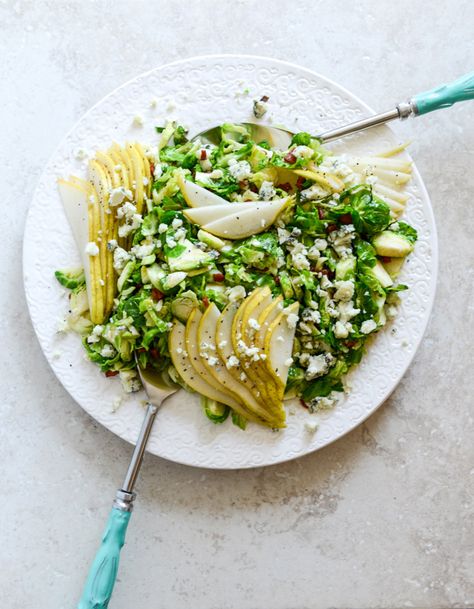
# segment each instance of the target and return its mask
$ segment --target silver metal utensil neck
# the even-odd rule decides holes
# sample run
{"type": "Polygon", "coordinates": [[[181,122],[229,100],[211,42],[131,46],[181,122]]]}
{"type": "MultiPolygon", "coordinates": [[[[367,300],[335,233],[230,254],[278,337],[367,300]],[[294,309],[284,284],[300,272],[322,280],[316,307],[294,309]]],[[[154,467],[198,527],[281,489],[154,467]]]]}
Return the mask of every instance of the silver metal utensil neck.
{"type": "Polygon", "coordinates": [[[158,411],[159,407],[148,402],[145,417],[141,427],[139,436],[132,456],[131,461],[122,486],[121,491],[132,494],[135,484],[143,459],[147,442],[152,429],[155,416],[158,411]]]}
{"type": "Polygon", "coordinates": [[[399,112],[397,108],[384,113],[383,113],[357,121],[345,126],[317,135],[318,139],[323,143],[325,143],[378,125],[384,124],[390,121],[400,118],[399,112]]]}
{"type": "Polygon", "coordinates": [[[417,116],[417,111],[416,104],[411,100],[400,103],[392,110],[369,117],[352,123],[343,127],[332,130],[318,135],[318,138],[323,144],[357,132],[379,125],[381,125],[396,119],[405,119],[411,116],[417,116]]]}

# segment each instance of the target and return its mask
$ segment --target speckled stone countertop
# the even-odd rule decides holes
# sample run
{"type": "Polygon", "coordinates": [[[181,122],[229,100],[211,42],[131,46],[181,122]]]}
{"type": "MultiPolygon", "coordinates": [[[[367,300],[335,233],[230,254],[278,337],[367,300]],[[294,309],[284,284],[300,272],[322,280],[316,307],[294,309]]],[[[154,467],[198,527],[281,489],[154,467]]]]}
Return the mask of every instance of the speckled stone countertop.
{"type": "MultiPolygon", "coordinates": [[[[148,456],[138,485],[139,499],[129,532],[111,608],[118,609],[258,609],[271,606],[275,609],[364,609],[414,607],[429,609],[474,606],[474,444],[473,440],[474,290],[474,103],[469,103],[393,127],[400,136],[413,138],[412,152],[431,195],[438,223],[440,246],[439,284],[432,320],[415,361],[390,400],[363,425],[330,447],[297,461],[265,469],[231,472],[197,470],[148,456]]],[[[210,53],[252,53],[293,61],[333,78],[382,111],[403,98],[474,69],[474,4],[468,0],[441,2],[362,0],[358,3],[266,0],[201,0],[197,2],[1,0],[0,27],[2,102],[0,169],[2,175],[1,354],[0,454],[3,492],[0,510],[0,608],[66,609],[75,605],[104,524],[111,498],[128,462],[130,447],[96,424],[75,404],[53,376],[39,348],[26,311],[21,274],[21,247],[25,216],[39,172],[59,141],[82,113],[117,85],[152,67],[187,56],[210,53]]]]}

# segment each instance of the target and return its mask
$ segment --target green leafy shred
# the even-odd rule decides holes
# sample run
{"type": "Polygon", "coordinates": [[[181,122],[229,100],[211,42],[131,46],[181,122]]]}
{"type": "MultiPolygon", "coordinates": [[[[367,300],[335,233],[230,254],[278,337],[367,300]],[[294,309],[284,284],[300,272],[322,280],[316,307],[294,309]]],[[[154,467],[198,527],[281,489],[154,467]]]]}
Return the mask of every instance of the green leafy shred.
{"type": "Polygon", "coordinates": [[[228,417],[231,409],[226,405],[220,403],[205,396],[201,396],[201,405],[207,418],[211,420],[215,424],[220,424],[224,422],[228,417]]]}
{"type": "Polygon", "coordinates": [[[248,421],[243,416],[239,414],[234,411],[232,411],[231,415],[232,423],[236,426],[240,428],[241,430],[245,430],[247,426],[248,421]]]}
{"type": "Polygon", "coordinates": [[[402,221],[398,221],[390,226],[390,230],[399,234],[406,238],[411,244],[415,243],[418,237],[416,229],[410,225],[402,221]]]}
{"type": "Polygon", "coordinates": [[[81,288],[85,286],[85,276],[83,268],[71,269],[59,270],[55,272],[55,276],[59,283],[64,287],[71,290],[76,290],[81,288]]]}

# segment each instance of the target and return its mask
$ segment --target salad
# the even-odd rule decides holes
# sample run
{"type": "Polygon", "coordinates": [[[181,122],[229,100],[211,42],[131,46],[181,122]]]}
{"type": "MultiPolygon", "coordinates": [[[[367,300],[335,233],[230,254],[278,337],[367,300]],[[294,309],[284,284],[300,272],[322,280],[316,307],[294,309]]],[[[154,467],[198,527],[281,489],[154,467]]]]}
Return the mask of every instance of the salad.
{"type": "Polygon", "coordinates": [[[333,155],[306,132],[295,134],[288,150],[272,149],[266,141],[253,142],[249,132],[241,125],[223,124],[218,147],[188,139],[186,130],[173,122],[157,130],[157,144],[146,148],[139,144],[114,145],[90,161],[88,180],[72,177],[57,184],[82,257],[83,268],[56,271],[56,279],[70,291],[70,308],[62,327],[79,333],[88,356],[107,377],[119,375],[126,392],[141,389],[137,366],[156,368],[186,390],[200,394],[205,414],[217,424],[229,417],[242,429],[250,421],[276,429],[285,427],[286,413],[283,401],[294,397],[311,412],[333,407],[344,387],[344,375],[363,358],[370,336],[381,330],[397,313],[398,293],[408,288],[396,279],[418,236],[414,228],[400,219],[408,198],[403,190],[411,175],[411,164],[398,156],[403,147],[372,156],[333,155]]]}

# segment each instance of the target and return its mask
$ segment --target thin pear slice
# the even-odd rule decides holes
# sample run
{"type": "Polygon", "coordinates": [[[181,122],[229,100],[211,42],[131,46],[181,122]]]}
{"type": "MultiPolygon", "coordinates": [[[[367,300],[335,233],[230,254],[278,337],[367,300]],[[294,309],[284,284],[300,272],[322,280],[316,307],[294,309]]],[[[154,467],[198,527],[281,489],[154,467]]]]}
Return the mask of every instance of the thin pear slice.
{"type": "Polygon", "coordinates": [[[89,178],[96,191],[102,212],[102,222],[99,246],[104,284],[104,313],[107,317],[112,310],[116,290],[115,271],[113,265],[113,254],[107,248],[107,241],[112,238],[114,222],[113,213],[109,206],[109,195],[112,185],[111,180],[100,163],[94,159],[89,162],[89,178]]]}
{"type": "Polygon", "coordinates": [[[226,202],[221,205],[215,205],[203,207],[187,209],[183,210],[184,215],[192,222],[201,226],[218,220],[230,215],[234,215],[240,212],[244,212],[255,209],[257,205],[257,202],[237,203],[232,203],[226,202]]]}
{"type": "Polygon", "coordinates": [[[249,414],[259,419],[260,423],[274,426],[274,422],[268,419],[268,413],[256,399],[246,386],[239,382],[230,374],[225,365],[218,352],[215,340],[217,323],[218,319],[220,315],[220,311],[214,303],[210,304],[202,315],[198,330],[198,335],[199,349],[203,364],[214,379],[214,382],[225,387],[237,400],[242,402],[244,406],[241,414],[249,419],[249,414]]]}
{"type": "Polygon", "coordinates": [[[355,157],[349,160],[348,164],[351,166],[356,166],[360,168],[371,167],[379,167],[396,171],[400,171],[408,173],[412,172],[412,165],[410,161],[400,159],[384,158],[379,156],[377,157],[355,157]]]}
{"type": "Polygon", "coordinates": [[[244,371],[258,389],[261,395],[260,399],[273,402],[276,398],[272,391],[272,389],[265,376],[262,377],[257,361],[254,360],[254,356],[261,358],[257,348],[256,350],[249,340],[245,340],[245,336],[244,317],[247,321],[251,311],[269,297],[271,298],[271,293],[267,285],[265,288],[256,288],[241,304],[235,313],[232,325],[232,343],[234,351],[238,358],[244,371]],[[257,352],[251,356],[249,355],[255,351],[257,352]]]}
{"type": "Polygon", "coordinates": [[[213,205],[219,205],[227,203],[229,202],[227,200],[204,188],[186,179],[182,173],[177,173],[177,182],[185,200],[189,207],[205,207],[213,205]]]}
{"type": "Polygon", "coordinates": [[[125,151],[118,143],[114,142],[109,150],[109,154],[117,161],[117,165],[121,165],[121,171],[126,174],[126,179],[124,175],[123,179],[127,181],[127,184],[123,183],[128,189],[133,191],[134,172],[131,160],[129,156],[125,151]]]}
{"type": "MultiPolygon", "coordinates": [[[[107,250],[107,244],[109,240],[118,240],[118,230],[119,222],[116,216],[116,210],[111,208],[108,204],[109,213],[104,213],[103,218],[103,234],[102,234],[99,247],[101,251],[101,258],[106,261],[106,271],[110,274],[107,279],[107,283],[104,287],[104,291],[106,302],[106,313],[108,314],[112,311],[113,302],[116,292],[115,284],[116,280],[116,274],[113,268],[113,253],[107,250]],[[111,275],[112,279],[108,279],[111,275]]],[[[115,170],[115,164],[113,159],[107,154],[100,151],[96,153],[96,161],[101,165],[104,172],[108,179],[108,184],[113,188],[117,188],[122,186],[120,173],[115,170]]],[[[109,202],[110,196],[110,189],[107,199],[109,202]]]]}
{"type": "MultiPolygon", "coordinates": [[[[198,329],[202,314],[197,307],[192,311],[187,321],[185,329],[185,344],[189,359],[193,367],[197,373],[208,385],[213,386],[213,378],[208,372],[203,364],[200,356],[198,338],[198,329]]],[[[220,394],[221,398],[213,398],[218,401],[226,404],[237,410],[242,410],[241,404],[235,399],[231,393],[224,389],[214,387],[214,390],[220,394]]]]}
{"type": "Polygon", "coordinates": [[[245,238],[264,231],[270,227],[276,220],[280,213],[288,206],[292,198],[284,198],[262,203],[258,203],[249,210],[232,214],[218,220],[203,225],[204,230],[216,236],[233,240],[245,238]]]}
{"type": "Polygon", "coordinates": [[[135,147],[128,142],[125,147],[125,151],[128,155],[130,159],[133,170],[134,182],[133,186],[135,195],[135,204],[137,208],[137,212],[141,214],[143,210],[144,196],[144,185],[143,180],[144,176],[144,172],[142,160],[135,147]]]}
{"type": "Polygon", "coordinates": [[[408,195],[405,194],[393,189],[388,186],[384,185],[379,182],[375,185],[374,189],[378,190],[381,194],[396,201],[404,206],[408,199],[408,195]]]}
{"type": "Polygon", "coordinates": [[[250,348],[256,348],[258,351],[258,359],[251,358],[248,361],[247,373],[261,391],[270,401],[278,404],[281,400],[278,388],[273,377],[269,372],[265,361],[266,355],[262,345],[258,344],[257,339],[257,332],[260,330],[258,320],[262,314],[272,303],[272,296],[270,290],[263,292],[250,304],[245,309],[242,315],[241,331],[242,335],[242,341],[250,348]]]}
{"type": "Polygon", "coordinates": [[[65,213],[71,228],[79,251],[86,279],[86,285],[91,319],[94,324],[102,323],[104,316],[104,308],[103,291],[100,282],[102,278],[100,255],[91,256],[85,252],[86,244],[92,241],[96,242],[97,236],[97,224],[100,219],[96,194],[89,183],[76,179],[72,181],[58,180],[58,187],[65,213]]]}
{"type": "Polygon", "coordinates": [[[264,348],[264,338],[269,326],[277,317],[281,312],[283,308],[283,297],[280,295],[270,303],[265,310],[263,310],[258,319],[258,323],[260,327],[257,331],[255,337],[255,345],[262,349],[264,348]]]}
{"type": "Polygon", "coordinates": [[[216,335],[216,344],[218,352],[224,364],[234,378],[246,386],[256,399],[260,401],[261,394],[254,384],[245,373],[235,352],[233,347],[232,334],[232,325],[235,314],[239,307],[239,303],[233,302],[227,305],[222,312],[217,320],[216,335]]]}
{"type": "MultiPolygon", "coordinates": [[[[258,323],[260,327],[255,334],[254,344],[264,353],[265,339],[268,329],[273,322],[280,314],[283,308],[283,297],[280,295],[270,303],[261,313],[258,319],[258,323]]],[[[261,366],[265,368],[266,373],[275,384],[275,380],[266,361],[261,362],[261,366]]],[[[276,394],[279,399],[281,396],[281,386],[276,384],[276,394]]]]}
{"type": "Polygon", "coordinates": [[[131,190],[131,179],[129,175],[128,168],[129,159],[127,159],[127,163],[124,162],[122,157],[120,145],[114,143],[110,148],[108,152],[109,157],[113,160],[114,164],[114,169],[115,173],[118,173],[121,185],[127,190],[131,190]]]}
{"type": "Polygon", "coordinates": [[[365,171],[367,176],[374,175],[380,179],[380,183],[388,185],[388,184],[392,184],[398,186],[402,186],[408,182],[411,178],[411,173],[409,173],[376,167],[374,167],[365,171]]]}
{"type": "Polygon", "coordinates": [[[149,197],[151,192],[152,186],[153,177],[151,173],[150,163],[142,146],[139,142],[135,142],[133,145],[138,153],[142,163],[143,175],[146,180],[146,185],[145,180],[143,181],[144,187],[144,192],[147,198],[149,197]]]}
{"type": "MultiPolygon", "coordinates": [[[[109,153],[96,152],[96,160],[101,164],[103,168],[108,174],[110,184],[113,189],[117,188],[124,187],[122,165],[118,171],[117,166],[113,157],[109,153]]],[[[116,212],[114,209],[110,209],[111,212],[107,221],[108,223],[108,233],[105,240],[105,245],[110,239],[118,240],[118,230],[119,222],[116,216],[116,212]]],[[[109,194],[109,200],[110,198],[110,192],[109,194]]]]}
{"type": "Polygon", "coordinates": [[[59,192],[65,213],[74,237],[83,264],[89,298],[89,302],[91,301],[90,292],[90,258],[85,252],[85,248],[89,240],[88,215],[88,206],[89,204],[87,188],[83,188],[78,184],[68,181],[59,178],[57,182],[59,192]]]}
{"type": "Polygon", "coordinates": [[[187,385],[196,392],[209,398],[228,405],[232,408],[239,407],[238,403],[228,395],[216,389],[198,374],[191,362],[191,359],[185,348],[185,326],[180,322],[175,320],[169,335],[168,341],[170,356],[174,366],[180,376],[187,385]]]}
{"type": "MultiPolygon", "coordinates": [[[[132,161],[126,150],[117,143],[113,143],[108,153],[114,158],[117,159],[117,166],[120,166],[122,174],[123,186],[131,191],[133,201],[136,201],[135,182],[135,174],[132,161]]],[[[126,237],[121,239],[120,243],[127,249],[129,239],[126,237]]]]}
{"type": "Polygon", "coordinates": [[[105,283],[105,270],[102,264],[100,253],[103,246],[102,239],[102,231],[99,237],[99,230],[101,230],[100,215],[100,205],[97,193],[93,187],[89,184],[88,191],[88,213],[89,235],[90,240],[98,244],[99,250],[99,255],[91,257],[90,266],[91,291],[92,297],[91,321],[96,324],[101,324],[105,319],[108,314],[106,298],[105,283]]]}
{"type": "Polygon", "coordinates": [[[269,287],[265,285],[260,293],[258,300],[255,302],[253,307],[247,307],[242,317],[242,338],[249,346],[253,345],[257,346],[255,340],[256,333],[258,329],[257,324],[259,324],[258,320],[262,314],[272,302],[272,295],[269,287]]]}
{"type": "Polygon", "coordinates": [[[317,183],[324,188],[330,191],[334,191],[341,192],[345,187],[344,182],[335,175],[333,174],[320,171],[314,167],[314,169],[308,170],[294,170],[294,173],[299,176],[317,183]]]}
{"type": "Polygon", "coordinates": [[[255,345],[255,332],[250,320],[257,320],[260,315],[270,304],[272,298],[270,289],[266,286],[254,291],[239,308],[234,318],[233,327],[233,333],[234,349],[243,364],[245,371],[260,391],[267,407],[272,414],[278,418],[285,418],[285,412],[283,406],[283,395],[266,365],[267,355],[255,345]]]}
{"type": "MultiPolygon", "coordinates": [[[[133,174],[133,170],[130,159],[124,152],[122,148],[115,142],[109,149],[108,154],[115,164],[114,169],[118,174],[121,186],[132,193],[132,197],[134,196],[133,192],[132,183],[134,181],[133,174]]],[[[129,247],[129,239],[126,237],[118,237],[118,226],[120,225],[120,221],[115,217],[116,234],[115,238],[120,246],[126,249],[129,247]]]]}
{"type": "Polygon", "coordinates": [[[406,206],[402,204],[387,196],[380,191],[377,185],[373,187],[373,193],[379,198],[387,204],[390,208],[391,215],[396,218],[400,216],[403,212],[406,206]]]}
{"type": "Polygon", "coordinates": [[[268,401],[264,401],[260,392],[243,370],[232,346],[232,322],[239,305],[238,303],[229,303],[225,308],[217,320],[216,339],[216,344],[218,352],[221,358],[232,376],[246,387],[253,395],[256,401],[262,405],[267,413],[267,420],[270,419],[272,427],[279,428],[285,427],[285,412],[282,406],[278,409],[273,407],[268,401]]]}
{"type": "Polygon", "coordinates": [[[273,377],[269,374],[266,366],[264,360],[266,356],[263,351],[256,343],[256,334],[258,325],[258,319],[263,311],[269,306],[272,301],[272,294],[268,286],[256,289],[252,295],[247,299],[248,303],[245,307],[241,307],[234,318],[233,335],[234,339],[240,336],[240,340],[235,340],[234,345],[234,349],[243,363],[247,373],[261,392],[269,401],[278,403],[279,399],[278,392],[273,377]],[[256,356],[250,358],[245,356],[246,349],[257,350],[256,356]]]}
{"type": "Polygon", "coordinates": [[[115,169],[115,164],[112,158],[108,154],[98,151],[95,158],[102,166],[103,168],[108,174],[111,185],[114,188],[118,187],[122,185],[119,174],[115,169]]]}
{"type": "Polygon", "coordinates": [[[270,372],[280,388],[282,399],[285,390],[293,347],[294,337],[296,329],[296,324],[289,324],[288,319],[289,315],[298,313],[300,303],[296,302],[288,306],[286,310],[281,312],[278,316],[269,326],[264,341],[265,345],[266,363],[270,372]]]}
{"type": "Polygon", "coordinates": [[[378,157],[383,157],[387,158],[390,157],[395,156],[406,150],[411,143],[413,143],[409,140],[399,145],[392,148],[386,149],[380,152],[378,152],[373,156],[378,157]]]}

